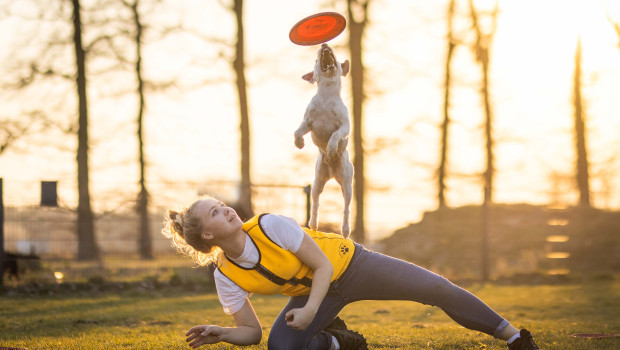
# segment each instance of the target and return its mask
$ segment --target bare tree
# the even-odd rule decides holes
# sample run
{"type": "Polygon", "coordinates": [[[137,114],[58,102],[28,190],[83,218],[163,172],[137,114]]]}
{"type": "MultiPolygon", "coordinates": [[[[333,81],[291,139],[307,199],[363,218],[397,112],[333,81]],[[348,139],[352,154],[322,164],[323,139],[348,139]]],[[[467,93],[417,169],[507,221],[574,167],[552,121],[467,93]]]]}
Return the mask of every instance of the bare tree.
{"type": "Polygon", "coordinates": [[[484,127],[484,131],[486,142],[486,167],[483,177],[483,199],[481,220],[482,224],[481,235],[482,236],[481,243],[481,279],[486,282],[489,278],[488,253],[488,229],[489,207],[493,201],[494,161],[494,142],[492,130],[492,115],[490,97],[489,76],[490,47],[496,28],[496,24],[498,12],[498,6],[496,1],[494,10],[491,14],[491,28],[484,34],[482,28],[479,18],[479,14],[474,5],[473,0],[469,0],[469,5],[473,29],[476,35],[475,38],[474,51],[481,68],[482,80],[481,93],[483,100],[484,113],[485,117],[484,127]]]}
{"type": "Polygon", "coordinates": [[[612,19],[612,17],[608,12],[607,15],[608,20],[613,27],[618,37],[618,42],[617,44],[620,49],[620,20],[616,20],[612,19]]]}
{"type": "Polygon", "coordinates": [[[444,118],[441,127],[441,136],[440,159],[439,165],[437,172],[438,208],[446,208],[445,191],[446,189],[445,180],[447,169],[448,135],[450,120],[450,115],[449,111],[450,107],[451,79],[451,64],[456,43],[453,31],[453,21],[455,4],[455,0],[450,0],[448,5],[447,18],[447,48],[445,65],[444,88],[444,99],[443,110],[444,118]]]}
{"type": "Polygon", "coordinates": [[[252,196],[251,185],[251,176],[250,132],[249,117],[245,73],[245,66],[243,12],[243,0],[234,0],[234,8],[237,25],[237,32],[236,53],[233,65],[235,70],[240,112],[241,150],[241,185],[240,206],[243,210],[242,212],[247,216],[253,216],[252,196]]]}
{"type": "Polygon", "coordinates": [[[143,76],[142,60],[143,25],[140,17],[139,6],[139,0],[134,0],[133,2],[123,1],[124,5],[131,10],[135,32],[134,43],[135,41],[135,60],[134,64],[136,81],[137,82],[136,93],[138,97],[137,130],[139,164],[139,184],[140,188],[137,199],[137,204],[136,208],[140,221],[139,236],[138,241],[139,249],[139,253],[142,259],[152,259],[153,255],[148,216],[149,200],[149,193],[146,184],[146,158],[144,150],[144,122],[145,100],[145,84],[143,76]]]}
{"type": "Polygon", "coordinates": [[[87,91],[86,70],[86,55],[82,41],[82,22],[80,13],[81,9],[80,0],[72,0],[73,10],[73,39],[75,51],[75,59],[77,71],[76,78],[76,83],[78,99],[78,146],[77,155],[78,177],[78,206],[77,210],[78,256],[79,260],[99,259],[99,250],[96,244],[95,236],[94,219],[92,212],[89,185],[89,157],[88,150],[89,146],[88,127],[87,91]]]}
{"type": "Polygon", "coordinates": [[[491,28],[484,34],[479,19],[479,14],[474,5],[473,0],[469,0],[470,11],[472,20],[472,26],[476,35],[474,47],[476,58],[481,67],[482,80],[481,85],[481,93],[483,100],[483,105],[485,118],[484,127],[484,131],[486,143],[486,167],[483,178],[484,188],[484,201],[487,203],[492,203],[493,193],[494,171],[494,140],[492,130],[492,114],[490,98],[489,76],[490,54],[490,46],[497,26],[496,24],[498,11],[497,2],[496,2],[494,11],[490,14],[492,23],[491,28]]]}
{"type": "MultiPolygon", "coordinates": [[[[51,39],[47,41],[41,40],[24,41],[22,48],[33,48],[40,51],[38,55],[32,55],[25,59],[16,55],[15,62],[17,66],[10,71],[14,82],[6,85],[16,93],[25,92],[30,87],[37,87],[41,80],[61,78],[74,84],[77,98],[77,122],[71,122],[69,127],[60,126],[61,131],[77,135],[77,180],[78,200],[76,233],[78,240],[78,259],[83,260],[99,259],[99,251],[95,238],[94,217],[92,212],[89,185],[89,146],[86,67],[87,53],[82,37],[83,22],[81,16],[81,5],[79,0],[73,0],[69,2],[56,2],[54,7],[48,2],[33,2],[33,8],[20,8],[21,12],[17,17],[23,20],[46,24],[51,39]],[[63,30],[58,29],[70,24],[72,37],[62,37],[63,30]],[[67,50],[71,46],[74,55],[72,64],[67,64],[67,50]]],[[[45,124],[59,126],[59,122],[44,114],[54,107],[47,104],[41,110],[36,112],[38,116],[45,124]]],[[[9,6],[5,4],[5,14],[12,16],[13,14],[9,6]]],[[[31,99],[33,106],[39,101],[31,99]]],[[[37,40],[42,34],[37,31],[37,40]]],[[[54,90],[59,90],[56,83],[54,90]]],[[[27,108],[37,108],[29,106],[27,108]]]]}
{"type": "Polygon", "coordinates": [[[574,86],[574,93],[573,97],[574,107],[574,124],[576,155],[576,181],[579,194],[579,205],[583,207],[591,207],[590,197],[589,174],[589,166],[587,149],[586,144],[586,129],[584,112],[581,89],[582,84],[581,79],[582,52],[581,39],[582,38],[578,37],[575,53],[574,86]]]}
{"type": "Polygon", "coordinates": [[[239,103],[240,121],[240,142],[241,162],[240,166],[241,174],[240,195],[237,203],[232,204],[236,209],[242,219],[247,219],[254,215],[252,200],[251,175],[250,129],[248,105],[247,91],[245,73],[245,52],[243,12],[243,0],[232,0],[232,4],[227,6],[234,14],[236,19],[236,32],[235,55],[233,62],[233,67],[236,78],[236,84],[239,103]]]}
{"type": "Polygon", "coordinates": [[[46,128],[48,123],[46,122],[45,117],[40,111],[33,111],[20,116],[20,118],[16,120],[8,117],[0,119],[0,156],[10,148],[12,147],[15,142],[22,138],[32,134],[44,131],[46,128]],[[41,128],[35,128],[35,124],[41,124],[41,128]]]}
{"type": "MultiPolygon", "coordinates": [[[[132,70],[136,80],[135,93],[137,97],[136,131],[138,151],[139,187],[136,204],[136,212],[139,218],[138,253],[142,259],[153,259],[153,252],[149,216],[150,195],[147,185],[147,156],[145,150],[145,135],[146,95],[149,89],[154,90],[162,90],[176,86],[175,79],[164,82],[158,82],[148,79],[145,75],[143,67],[145,30],[150,26],[142,19],[149,16],[147,10],[141,10],[142,4],[156,4],[158,1],[144,2],[137,0],[121,0],[120,2],[129,12],[129,18],[124,18],[120,15],[117,21],[119,27],[115,35],[105,35],[98,38],[101,42],[107,44],[108,50],[100,50],[99,55],[105,56],[111,53],[119,69],[112,69],[111,73],[120,70],[132,70]],[[133,44],[133,52],[127,49],[128,44],[133,44]]],[[[179,30],[179,28],[171,28],[165,27],[160,30],[156,39],[160,38],[179,30]]],[[[112,27],[114,20],[110,19],[102,20],[108,27],[112,27]]],[[[118,3],[113,1],[107,6],[112,6],[118,3]]]]}
{"type": "Polygon", "coordinates": [[[354,176],[354,193],[356,208],[355,225],[352,232],[352,238],[359,242],[364,242],[365,238],[364,211],[365,184],[364,171],[363,105],[365,97],[364,90],[363,40],[364,32],[366,26],[368,22],[368,7],[371,0],[347,0],[349,36],[349,47],[351,54],[351,64],[352,94],[353,104],[352,109],[353,123],[353,136],[354,152],[353,163],[355,171],[354,176]]]}
{"type": "Polygon", "coordinates": [[[618,46],[620,49],[620,24],[616,23],[612,23],[614,26],[614,28],[617,34],[619,40],[618,42],[618,46]]]}

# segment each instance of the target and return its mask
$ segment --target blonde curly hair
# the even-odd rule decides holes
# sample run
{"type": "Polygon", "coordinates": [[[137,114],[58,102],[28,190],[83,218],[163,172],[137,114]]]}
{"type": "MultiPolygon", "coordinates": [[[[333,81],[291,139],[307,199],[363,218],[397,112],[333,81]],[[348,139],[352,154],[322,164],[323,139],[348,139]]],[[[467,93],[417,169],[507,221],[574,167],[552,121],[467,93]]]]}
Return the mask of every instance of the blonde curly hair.
{"type": "Polygon", "coordinates": [[[162,234],[171,240],[172,246],[176,247],[178,251],[192,258],[194,262],[201,266],[205,266],[217,262],[222,251],[219,247],[215,246],[208,241],[202,238],[202,234],[206,232],[203,226],[202,217],[196,214],[195,209],[198,204],[206,199],[215,199],[208,196],[204,196],[194,202],[189,206],[181,210],[168,210],[168,214],[164,221],[164,227],[162,230],[162,234]]]}

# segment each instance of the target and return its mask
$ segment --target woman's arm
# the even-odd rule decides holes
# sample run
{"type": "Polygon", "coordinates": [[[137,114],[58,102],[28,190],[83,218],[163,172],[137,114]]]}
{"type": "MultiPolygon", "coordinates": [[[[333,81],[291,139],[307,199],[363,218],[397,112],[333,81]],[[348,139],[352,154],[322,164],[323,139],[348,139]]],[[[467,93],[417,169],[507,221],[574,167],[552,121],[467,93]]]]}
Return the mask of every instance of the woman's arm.
{"type": "Polygon", "coordinates": [[[222,327],[215,325],[202,325],[191,328],[186,334],[187,338],[186,340],[192,348],[197,348],[205,344],[214,344],[220,342],[225,342],[237,345],[251,345],[260,343],[262,336],[262,329],[259,321],[249,300],[246,299],[246,302],[238,312],[232,314],[237,327],[222,327]]]}
{"type": "Polygon", "coordinates": [[[333,268],[328,258],[309,235],[305,234],[300,247],[295,254],[302,262],[313,270],[313,278],[309,298],[306,304],[303,308],[290,310],[285,316],[287,321],[287,325],[293,329],[302,330],[306,329],[312,321],[329,288],[333,272],[333,268]]]}

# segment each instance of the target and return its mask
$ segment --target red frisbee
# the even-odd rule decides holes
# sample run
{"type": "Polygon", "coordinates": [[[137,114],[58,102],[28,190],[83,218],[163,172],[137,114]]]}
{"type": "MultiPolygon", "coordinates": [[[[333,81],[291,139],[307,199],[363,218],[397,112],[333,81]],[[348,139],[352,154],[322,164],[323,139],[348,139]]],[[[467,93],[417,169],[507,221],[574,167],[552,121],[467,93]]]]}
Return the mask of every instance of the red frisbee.
{"type": "Polygon", "coordinates": [[[346,19],[341,15],[335,12],[324,12],[309,16],[296,23],[289,32],[289,37],[292,42],[299,45],[306,46],[314,45],[326,42],[338,36],[346,27],[346,19]]]}

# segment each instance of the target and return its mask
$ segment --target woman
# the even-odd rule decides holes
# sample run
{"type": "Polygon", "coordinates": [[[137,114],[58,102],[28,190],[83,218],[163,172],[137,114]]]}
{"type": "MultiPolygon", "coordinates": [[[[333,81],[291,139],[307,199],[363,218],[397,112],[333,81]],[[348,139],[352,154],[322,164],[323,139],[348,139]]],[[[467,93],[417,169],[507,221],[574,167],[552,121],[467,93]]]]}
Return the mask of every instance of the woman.
{"type": "Polygon", "coordinates": [[[190,256],[200,265],[217,264],[214,274],[218,295],[225,312],[233,316],[237,327],[222,327],[215,325],[202,325],[191,328],[186,335],[190,346],[196,348],[202,345],[223,342],[239,345],[259,344],[262,337],[262,328],[249,300],[251,293],[290,295],[290,300],[273,323],[268,340],[268,349],[367,349],[367,344],[363,336],[347,328],[337,315],[348,303],[361,300],[410,300],[439,307],[458,323],[467,328],[483,332],[508,342],[508,349],[539,349],[526,329],[519,331],[475,296],[436,274],[410,263],[368,250],[361,245],[339,235],[319,232],[300,227],[293,219],[271,214],[258,215],[244,223],[231,208],[213,197],[203,197],[181,211],[170,210],[162,232],[182,252],[190,256]]]}

